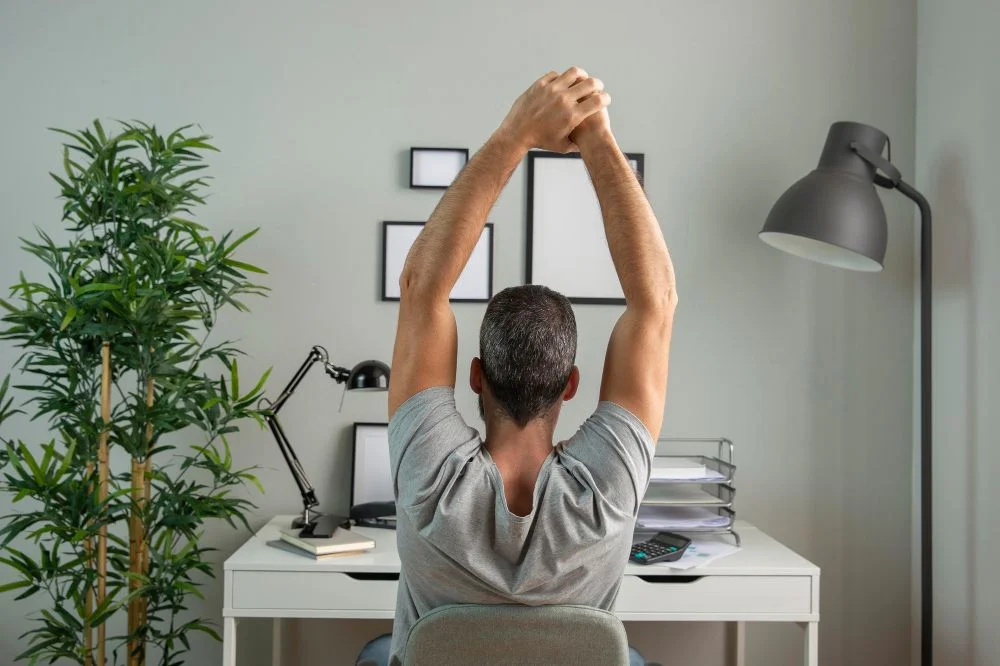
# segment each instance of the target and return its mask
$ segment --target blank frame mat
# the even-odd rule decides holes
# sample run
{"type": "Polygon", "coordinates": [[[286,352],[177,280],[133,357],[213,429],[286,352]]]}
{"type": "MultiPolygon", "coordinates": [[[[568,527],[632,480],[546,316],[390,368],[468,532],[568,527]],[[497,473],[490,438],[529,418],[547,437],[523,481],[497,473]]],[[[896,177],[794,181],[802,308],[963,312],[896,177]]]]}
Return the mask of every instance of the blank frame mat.
{"type": "MultiPolygon", "coordinates": [[[[467,264],[450,295],[451,300],[487,300],[490,296],[490,236],[492,232],[491,227],[486,227],[467,264]]],[[[389,223],[384,230],[387,235],[385,257],[385,294],[387,298],[400,299],[399,281],[408,252],[422,229],[424,225],[397,225],[389,223]]]]}
{"type": "Polygon", "coordinates": [[[352,506],[363,503],[393,501],[394,495],[391,473],[388,440],[388,427],[384,425],[357,425],[354,446],[353,492],[351,500],[352,506]]]}
{"type": "MultiPolygon", "coordinates": [[[[571,298],[624,298],[607,243],[600,207],[594,188],[582,159],[552,158],[539,157],[534,160],[533,190],[531,282],[551,288],[571,298]]],[[[631,160],[634,169],[637,162],[631,160]]]]}
{"type": "Polygon", "coordinates": [[[465,165],[467,161],[467,155],[463,152],[457,151],[415,150],[412,159],[412,181],[414,185],[428,187],[448,187],[465,165]]]}

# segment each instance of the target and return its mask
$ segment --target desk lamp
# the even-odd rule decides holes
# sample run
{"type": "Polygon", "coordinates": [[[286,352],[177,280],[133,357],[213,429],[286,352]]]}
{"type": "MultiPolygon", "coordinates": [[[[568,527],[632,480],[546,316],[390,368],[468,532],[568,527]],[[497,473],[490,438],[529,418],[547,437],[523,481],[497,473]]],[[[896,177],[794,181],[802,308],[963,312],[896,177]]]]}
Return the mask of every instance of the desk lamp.
{"type": "Polygon", "coordinates": [[[299,536],[319,538],[329,537],[338,526],[347,521],[346,517],[326,516],[314,510],[319,504],[316,494],[278,419],[278,414],[312,367],[318,363],[322,364],[327,375],[339,384],[346,384],[345,391],[387,391],[391,368],[385,363],[373,360],[363,361],[350,370],[331,364],[326,348],[314,345],[303,363],[280,394],[273,402],[265,398],[260,399],[259,407],[265,412],[264,417],[301,493],[303,505],[302,514],[292,522],[292,528],[303,528],[299,536]]]}
{"type": "Polygon", "coordinates": [[[888,235],[885,212],[874,186],[897,190],[918,205],[921,221],[920,280],[920,420],[921,664],[927,666],[933,664],[932,543],[932,445],[931,318],[932,280],[931,211],[927,200],[916,190],[901,179],[901,174],[891,163],[891,147],[888,158],[882,158],[882,149],[890,145],[887,135],[875,128],[855,122],[838,122],[831,125],[817,168],[789,188],[774,205],[759,236],[765,242],[785,252],[837,267],[862,271],[880,271],[883,267],[888,235]]]}

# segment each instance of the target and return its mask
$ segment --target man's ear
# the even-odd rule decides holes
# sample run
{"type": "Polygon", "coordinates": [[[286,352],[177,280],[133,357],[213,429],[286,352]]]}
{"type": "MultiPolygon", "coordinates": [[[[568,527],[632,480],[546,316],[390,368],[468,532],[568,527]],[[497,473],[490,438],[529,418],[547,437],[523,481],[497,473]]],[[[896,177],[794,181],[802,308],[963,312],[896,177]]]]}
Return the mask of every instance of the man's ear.
{"type": "Polygon", "coordinates": [[[478,395],[482,395],[483,389],[483,374],[481,361],[477,356],[472,359],[470,370],[470,386],[473,392],[478,395]]]}
{"type": "Polygon", "coordinates": [[[571,400],[576,394],[579,387],[580,375],[578,367],[574,366],[571,371],[562,399],[565,401],[571,400]]]}

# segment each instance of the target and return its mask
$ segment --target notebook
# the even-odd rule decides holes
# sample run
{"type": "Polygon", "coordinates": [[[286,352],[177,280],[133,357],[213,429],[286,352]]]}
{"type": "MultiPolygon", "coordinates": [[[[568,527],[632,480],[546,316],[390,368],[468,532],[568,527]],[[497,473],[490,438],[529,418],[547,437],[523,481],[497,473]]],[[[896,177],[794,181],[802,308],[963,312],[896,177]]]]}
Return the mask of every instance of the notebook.
{"type": "Polygon", "coordinates": [[[278,539],[265,541],[267,546],[301,557],[307,558],[311,560],[325,560],[335,558],[349,557],[357,555],[366,551],[354,551],[338,552],[321,555],[315,555],[285,541],[278,539]]]}
{"type": "Polygon", "coordinates": [[[375,540],[347,529],[337,529],[331,537],[315,539],[298,537],[298,530],[283,530],[279,532],[282,540],[316,556],[328,555],[335,553],[352,552],[369,550],[375,548],[375,540]]]}

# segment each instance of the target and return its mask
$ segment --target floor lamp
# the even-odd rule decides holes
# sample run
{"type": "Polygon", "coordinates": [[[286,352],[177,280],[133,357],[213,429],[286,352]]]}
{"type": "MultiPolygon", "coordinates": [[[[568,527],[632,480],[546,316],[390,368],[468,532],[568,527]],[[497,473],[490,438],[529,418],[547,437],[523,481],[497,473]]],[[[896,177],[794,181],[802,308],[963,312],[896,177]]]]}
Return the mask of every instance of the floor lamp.
{"type": "Polygon", "coordinates": [[[831,125],[817,168],[789,188],[774,205],[759,236],[762,240],[779,249],[801,257],[842,268],[863,271],[882,270],[888,235],[885,212],[873,186],[896,189],[917,204],[921,218],[920,285],[920,455],[921,665],[926,666],[933,664],[932,543],[932,498],[931,269],[931,210],[926,199],[902,179],[899,172],[882,153],[889,144],[887,135],[875,128],[855,122],[838,122],[831,125]]]}

